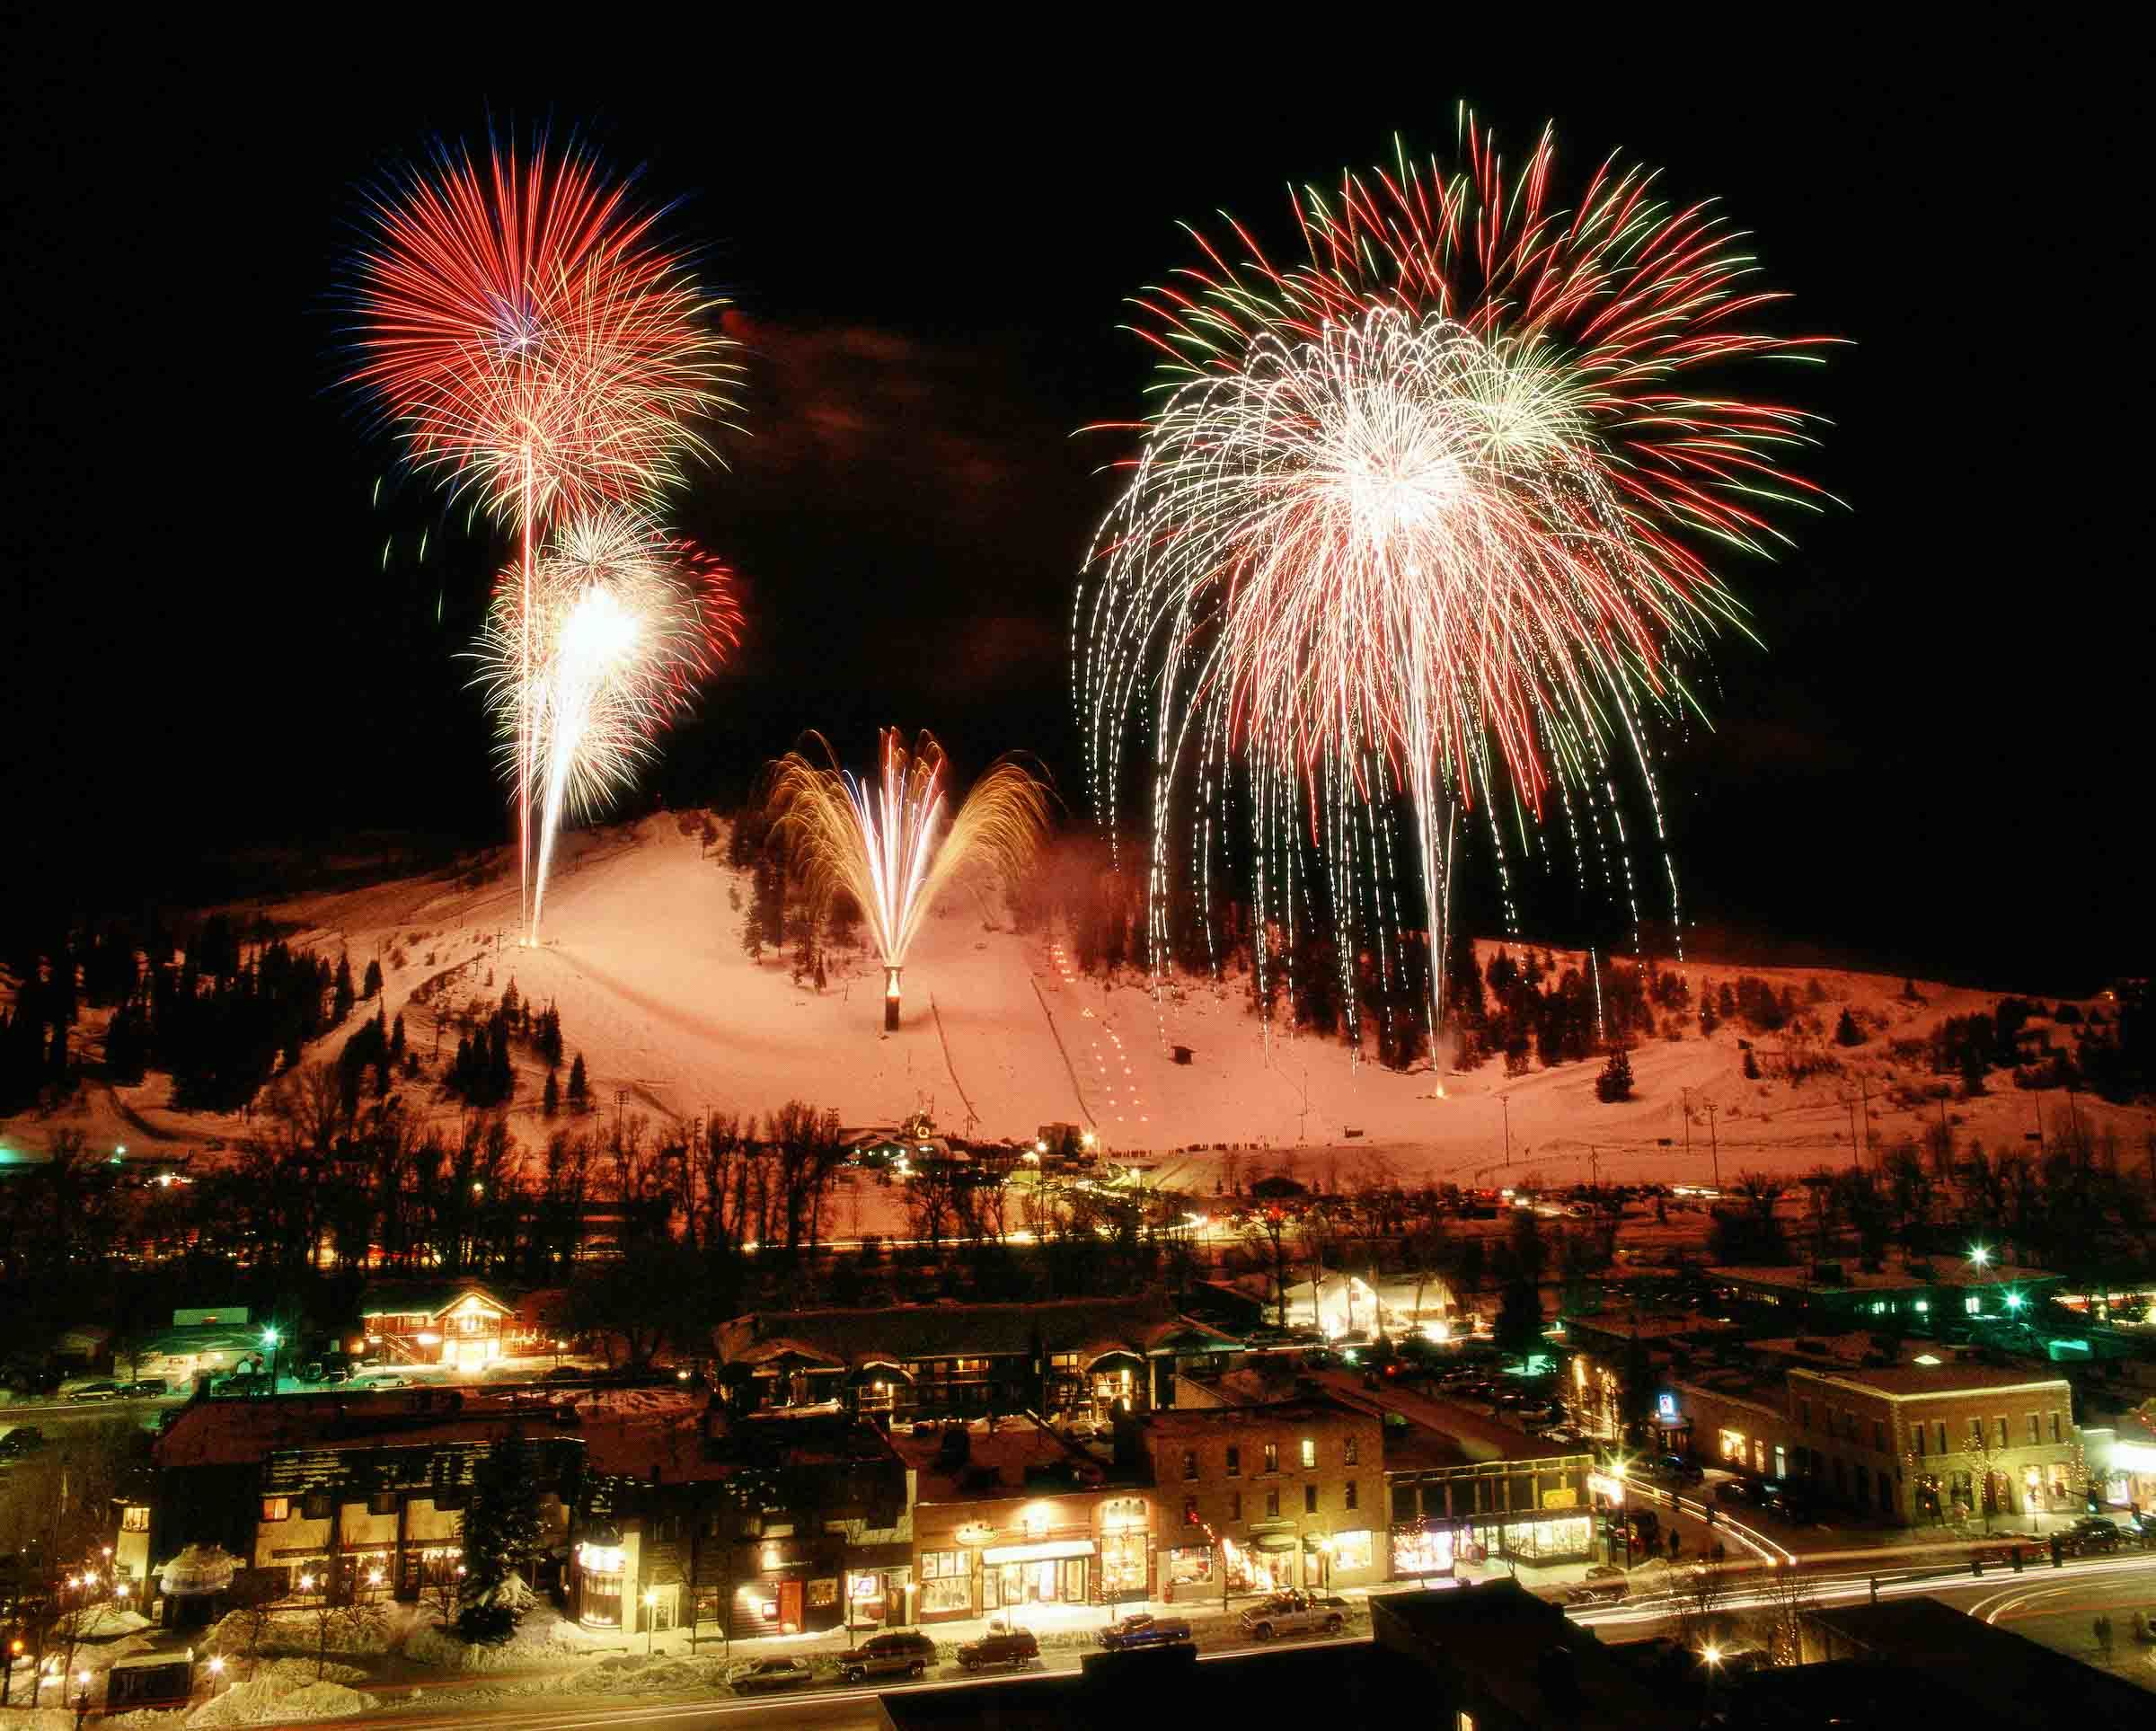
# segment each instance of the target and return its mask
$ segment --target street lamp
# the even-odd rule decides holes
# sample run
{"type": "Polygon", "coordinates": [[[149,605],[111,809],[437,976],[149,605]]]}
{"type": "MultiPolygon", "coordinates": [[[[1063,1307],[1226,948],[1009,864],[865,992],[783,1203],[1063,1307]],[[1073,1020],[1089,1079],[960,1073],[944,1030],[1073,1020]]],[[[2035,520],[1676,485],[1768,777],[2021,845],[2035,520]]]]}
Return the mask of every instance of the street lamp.
{"type": "Polygon", "coordinates": [[[645,1608],[645,1616],[647,1637],[647,1656],[651,1654],[656,1606],[659,1597],[655,1590],[647,1590],[642,1596],[642,1603],[645,1608]]]}
{"type": "Polygon", "coordinates": [[[1974,1265],[1980,1269],[1987,1266],[1989,1259],[1989,1252],[1984,1246],[1979,1244],[1972,1247],[1969,1259],[1974,1265]]]}
{"type": "Polygon", "coordinates": [[[273,1326],[266,1326],[261,1331],[261,1344],[270,1350],[271,1357],[270,1391],[273,1396],[278,1391],[278,1352],[281,1338],[278,1330],[273,1326]]]}

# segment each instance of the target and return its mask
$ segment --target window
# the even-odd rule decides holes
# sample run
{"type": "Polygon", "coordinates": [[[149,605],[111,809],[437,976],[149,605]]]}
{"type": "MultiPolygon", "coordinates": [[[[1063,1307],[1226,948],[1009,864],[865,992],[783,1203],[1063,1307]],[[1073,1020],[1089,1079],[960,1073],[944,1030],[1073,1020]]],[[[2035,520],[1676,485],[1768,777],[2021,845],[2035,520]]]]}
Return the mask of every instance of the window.
{"type": "Polygon", "coordinates": [[[146,1532],[149,1530],[151,1511],[147,1506],[130,1505],[124,1507],[120,1531],[131,1532],[146,1532]]]}
{"type": "Polygon", "coordinates": [[[1318,1501],[1319,1487],[1313,1482],[1306,1482],[1303,1488],[1304,1493],[1304,1514],[1312,1515],[1318,1512],[1318,1501]]]}
{"type": "Polygon", "coordinates": [[[1225,1475],[1232,1478],[1240,1476],[1240,1446],[1229,1445],[1225,1452],[1225,1475]]]}
{"type": "Polygon", "coordinates": [[[2031,1412],[2028,1417],[2028,1444],[2033,1447],[2041,1442],[2040,1425],[2040,1415],[2031,1412]]]}
{"type": "Polygon", "coordinates": [[[1239,1522],[1242,1519],[1242,1499],[1240,1491],[1229,1493],[1228,1506],[1228,1517],[1231,1521],[1239,1522]]]}
{"type": "Polygon", "coordinates": [[[1195,1497],[1187,1496],[1184,1499],[1182,1518],[1183,1523],[1188,1526],[1196,1526],[1199,1522],[1197,1502],[1195,1497]]]}
{"type": "Polygon", "coordinates": [[[1981,1451],[1984,1445],[1983,1432],[1983,1424],[1980,1417],[1972,1417],[1969,1420],[1969,1445],[1972,1450],[1981,1451]]]}
{"type": "Polygon", "coordinates": [[[1476,1722],[1472,1715],[1462,1709],[1455,1711],[1455,1731],[1477,1731],[1476,1722]]]}
{"type": "Polygon", "coordinates": [[[2008,1419],[2001,1416],[1994,1418],[1994,1432],[1997,1448],[2003,1449],[2008,1446],[2008,1419]]]}
{"type": "Polygon", "coordinates": [[[1800,1427],[1808,1431],[1811,1426],[1811,1419],[1810,1404],[1808,1399],[1799,1400],[1798,1407],[1800,1427]]]}
{"type": "Polygon", "coordinates": [[[289,1498],[283,1497],[264,1497],[261,1503],[261,1520],[266,1523],[283,1521],[290,1517],[289,1498]]]}
{"type": "Polygon", "coordinates": [[[375,1515],[393,1515],[396,1513],[398,1501],[397,1493],[393,1490],[371,1492],[368,1497],[368,1514],[375,1515]]]}
{"type": "Polygon", "coordinates": [[[1914,1454],[1921,1459],[1926,1453],[1926,1439],[1925,1427],[1922,1421],[1915,1421],[1911,1427],[1912,1441],[1914,1454]]]}
{"type": "Polygon", "coordinates": [[[1357,1481],[1351,1479],[1346,1482],[1344,1491],[1344,1506],[1347,1511],[1354,1512],[1359,1507],[1359,1493],[1357,1481]]]}
{"type": "Polygon", "coordinates": [[[1195,1479],[1198,1477],[1197,1462],[1197,1455],[1195,1451],[1186,1450],[1182,1455],[1182,1477],[1187,1481],[1195,1479]]]}
{"type": "Polygon", "coordinates": [[[968,1553],[959,1550],[921,1553],[922,1609],[943,1612],[970,1611],[972,1607],[971,1564],[968,1553]]]}
{"type": "Polygon", "coordinates": [[[330,1519],[332,1512],[332,1497],[329,1492],[309,1492],[304,1498],[302,1511],[303,1518],[312,1521],[330,1519]]]}
{"type": "Polygon", "coordinates": [[[1269,1489],[1266,1495],[1266,1514],[1268,1518],[1278,1518],[1280,1511],[1278,1489],[1269,1489]]]}
{"type": "Polygon", "coordinates": [[[1350,1434],[1345,1440],[1344,1448],[1344,1462],[1350,1467],[1359,1464],[1359,1437],[1350,1434]]]}
{"type": "Polygon", "coordinates": [[[1314,1439],[1304,1436],[1300,1443],[1300,1464],[1305,1469],[1314,1468],[1316,1462],[1316,1452],[1314,1439]]]}
{"type": "Polygon", "coordinates": [[[2062,1442],[2062,1432],[2061,1415],[2055,1410],[2049,1414],[2050,1440],[2055,1444],[2062,1442]]]}
{"type": "Polygon", "coordinates": [[[1268,1442],[1264,1444],[1263,1471],[1267,1473],[1275,1473],[1278,1471],[1278,1446],[1277,1443],[1268,1442]]]}
{"type": "Polygon", "coordinates": [[[1334,1541],[1333,1567],[1339,1569],[1368,1568],[1373,1565],[1373,1535],[1368,1530],[1338,1533],[1334,1541]]]}
{"type": "Polygon", "coordinates": [[[1872,1422],[1873,1447],[1876,1452],[1885,1453],[1886,1445],[1884,1422],[1876,1418],[1872,1422]]]}
{"type": "Polygon", "coordinates": [[[1937,1421],[1935,1426],[1936,1452],[1943,1455],[1948,1452],[1947,1426],[1945,1421],[1937,1421]]]}

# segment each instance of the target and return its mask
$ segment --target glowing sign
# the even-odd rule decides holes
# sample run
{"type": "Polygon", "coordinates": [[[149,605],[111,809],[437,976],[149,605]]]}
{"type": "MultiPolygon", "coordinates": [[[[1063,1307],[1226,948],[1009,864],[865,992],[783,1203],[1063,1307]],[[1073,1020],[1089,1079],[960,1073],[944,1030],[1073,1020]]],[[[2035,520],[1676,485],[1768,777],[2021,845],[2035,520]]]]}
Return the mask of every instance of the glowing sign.
{"type": "Polygon", "coordinates": [[[1657,1394],[1656,1403],[1657,1419],[1664,1424],[1681,1423],[1674,1392],[1664,1391],[1657,1394]]]}

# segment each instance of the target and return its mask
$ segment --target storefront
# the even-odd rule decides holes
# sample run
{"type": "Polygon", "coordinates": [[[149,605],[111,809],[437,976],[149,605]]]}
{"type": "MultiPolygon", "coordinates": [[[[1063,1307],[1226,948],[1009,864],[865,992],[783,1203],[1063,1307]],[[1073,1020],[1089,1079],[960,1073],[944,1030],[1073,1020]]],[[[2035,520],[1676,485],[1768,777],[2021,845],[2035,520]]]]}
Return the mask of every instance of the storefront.
{"type": "Polygon", "coordinates": [[[912,1622],[914,1612],[908,1601],[914,1588],[910,1546],[899,1545],[868,1547],[849,1553],[844,1578],[846,1620],[854,1629],[868,1630],[912,1622]]]}
{"type": "Polygon", "coordinates": [[[1301,1545],[1293,1527],[1254,1531],[1245,1545],[1223,1537],[1222,1545],[1228,1590],[1233,1594],[1258,1594],[1281,1591],[1298,1586],[1296,1559],[1301,1545]]]}
{"type": "Polygon", "coordinates": [[[1100,1505],[1099,1517],[1100,1594],[1103,1603],[1112,1604],[1127,1600],[1146,1600],[1152,1597],[1152,1550],[1148,1503],[1141,1497],[1109,1500],[1100,1505]]]}
{"type": "Polygon", "coordinates": [[[574,1614],[579,1623],[590,1628],[623,1628],[624,1582],[627,1561],[626,1550],[620,1543],[587,1541],[577,1545],[573,1557],[574,1614]]]}
{"type": "Polygon", "coordinates": [[[1454,1531],[1449,1525],[1432,1521],[1426,1521],[1412,1526],[1396,1527],[1391,1532],[1392,1577],[1397,1579],[1449,1576],[1455,1571],[1454,1531]]]}
{"type": "Polygon", "coordinates": [[[2111,1507],[2141,1510],[2156,1509],[2156,1446],[2142,1441],[2113,1441],[2092,1487],[2100,1501],[2111,1507]]]}
{"type": "Polygon", "coordinates": [[[1000,1610],[1042,1604],[1082,1604],[1090,1602],[1100,1550],[1092,1540],[1074,1539],[982,1548],[979,1551],[965,1547],[923,1550],[919,1554],[920,1619],[923,1623],[985,1614],[1000,1610]]]}

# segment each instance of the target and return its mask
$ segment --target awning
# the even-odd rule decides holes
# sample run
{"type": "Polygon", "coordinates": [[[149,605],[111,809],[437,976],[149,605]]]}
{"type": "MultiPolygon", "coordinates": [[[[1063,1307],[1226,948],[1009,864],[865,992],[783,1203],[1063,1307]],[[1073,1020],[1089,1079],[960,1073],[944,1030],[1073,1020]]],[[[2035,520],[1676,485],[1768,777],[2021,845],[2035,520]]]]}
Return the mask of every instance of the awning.
{"type": "Polygon", "coordinates": [[[1297,1548],[1297,1538],[1293,1532],[1268,1532],[1255,1535],[1250,1540],[1251,1548],[1263,1552],[1273,1553],[1291,1552],[1297,1548]]]}
{"type": "Polygon", "coordinates": [[[1088,1541],[1047,1541],[1021,1545],[986,1548],[981,1554],[985,1564],[1019,1563],[1090,1557],[1095,1554],[1095,1543],[1088,1541]]]}
{"type": "Polygon", "coordinates": [[[895,1543],[870,1545],[850,1545],[844,1552],[844,1564],[848,1568],[860,1569],[906,1567],[912,1563],[914,1547],[910,1541],[899,1541],[895,1543]]]}

